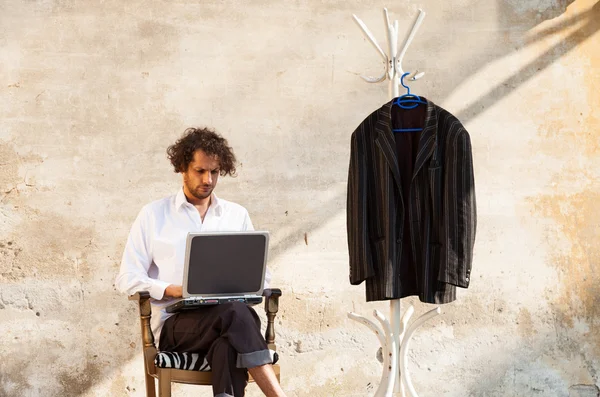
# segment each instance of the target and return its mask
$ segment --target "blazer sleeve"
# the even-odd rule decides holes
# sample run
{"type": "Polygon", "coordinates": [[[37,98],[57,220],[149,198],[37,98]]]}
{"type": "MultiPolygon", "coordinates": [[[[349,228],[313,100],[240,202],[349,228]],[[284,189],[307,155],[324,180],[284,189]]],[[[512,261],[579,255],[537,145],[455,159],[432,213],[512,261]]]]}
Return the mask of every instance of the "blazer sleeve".
{"type": "Polygon", "coordinates": [[[474,175],[471,143],[469,135],[465,129],[461,128],[449,140],[446,153],[444,184],[444,226],[447,238],[445,242],[444,253],[439,273],[439,281],[465,288],[468,288],[470,281],[476,229],[476,205],[474,175]]]}
{"type": "Polygon", "coordinates": [[[358,285],[375,274],[373,260],[371,253],[368,225],[368,216],[367,207],[368,203],[367,184],[367,176],[366,147],[364,134],[361,133],[360,127],[352,134],[351,143],[350,159],[347,189],[347,232],[350,268],[350,283],[353,285],[358,285]]]}

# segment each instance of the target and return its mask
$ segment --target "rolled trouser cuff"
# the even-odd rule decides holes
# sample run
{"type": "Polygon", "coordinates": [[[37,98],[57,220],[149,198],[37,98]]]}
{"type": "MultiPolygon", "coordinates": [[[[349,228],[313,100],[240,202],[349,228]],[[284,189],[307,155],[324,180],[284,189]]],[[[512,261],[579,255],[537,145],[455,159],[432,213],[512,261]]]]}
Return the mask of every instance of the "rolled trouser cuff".
{"type": "Polygon", "coordinates": [[[267,349],[248,353],[243,353],[245,354],[238,353],[236,363],[236,367],[241,368],[251,368],[267,364],[271,364],[273,362],[271,352],[267,349]]]}

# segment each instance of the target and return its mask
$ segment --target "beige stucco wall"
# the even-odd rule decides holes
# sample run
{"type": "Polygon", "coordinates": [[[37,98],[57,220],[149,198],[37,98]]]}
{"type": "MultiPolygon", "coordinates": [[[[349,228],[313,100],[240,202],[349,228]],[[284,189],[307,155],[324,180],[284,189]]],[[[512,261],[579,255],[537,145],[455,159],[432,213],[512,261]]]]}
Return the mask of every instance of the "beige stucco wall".
{"type": "MultiPolygon", "coordinates": [[[[465,123],[473,142],[478,208],[478,228],[472,285],[415,336],[410,357],[412,376],[420,396],[597,396],[600,366],[600,286],[598,242],[600,235],[600,119],[600,3],[592,0],[370,1],[106,1],[100,2],[45,0],[22,2],[3,0],[0,9],[0,396],[143,396],[143,379],[136,308],[112,287],[130,224],[143,204],[174,192],[181,182],[165,159],[164,150],[188,125],[212,125],[229,139],[241,161],[238,178],[221,180],[217,194],[248,207],[256,227],[272,233],[270,265],[274,273],[274,285],[283,288],[277,338],[282,358],[283,384],[290,396],[365,396],[373,394],[382,367],[374,356],[379,344],[373,333],[345,316],[349,310],[371,317],[373,308],[388,313],[387,303],[365,304],[363,287],[349,286],[345,226],[345,195],[350,133],[366,116],[387,100],[387,84],[368,85],[359,78],[360,73],[379,74],[381,61],[352,20],[352,13],[359,15],[385,44],[381,10],[386,5],[404,32],[421,6],[428,14],[406,57],[404,68],[426,71],[425,78],[413,84],[413,90],[451,111],[465,123]]],[[[210,390],[178,385],[175,396],[208,396],[210,390]]],[[[432,308],[408,297],[401,305],[414,304],[418,315],[432,308]]],[[[261,395],[253,384],[248,395],[261,395]]]]}

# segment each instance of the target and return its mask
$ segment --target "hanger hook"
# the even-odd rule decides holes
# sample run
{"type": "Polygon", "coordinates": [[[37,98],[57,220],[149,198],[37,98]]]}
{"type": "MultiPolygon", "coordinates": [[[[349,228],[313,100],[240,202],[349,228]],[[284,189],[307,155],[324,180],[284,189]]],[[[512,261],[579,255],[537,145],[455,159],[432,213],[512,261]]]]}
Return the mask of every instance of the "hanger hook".
{"type": "Polygon", "coordinates": [[[410,74],[410,72],[406,72],[402,74],[401,79],[401,85],[407,89],[407,95],[410,95],[410,87],[405,84],[404,82],[404,78],[410,74]]]}

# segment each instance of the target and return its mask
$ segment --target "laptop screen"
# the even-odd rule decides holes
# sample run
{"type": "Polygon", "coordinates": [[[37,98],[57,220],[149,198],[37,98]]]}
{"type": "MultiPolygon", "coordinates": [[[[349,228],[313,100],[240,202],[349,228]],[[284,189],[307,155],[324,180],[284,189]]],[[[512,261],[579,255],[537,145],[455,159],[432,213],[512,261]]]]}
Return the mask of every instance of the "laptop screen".
{"type": "Polygon", "coordinates": [[[253,294],[262,290],[264,277],[264,268],[266,260],[267,234],[259,232],[251,233],[232,233],[200,235],[190,236],[189,249],[189,265],[187,275],[187,291],[189,295],[228,294],[253,294]]]}

